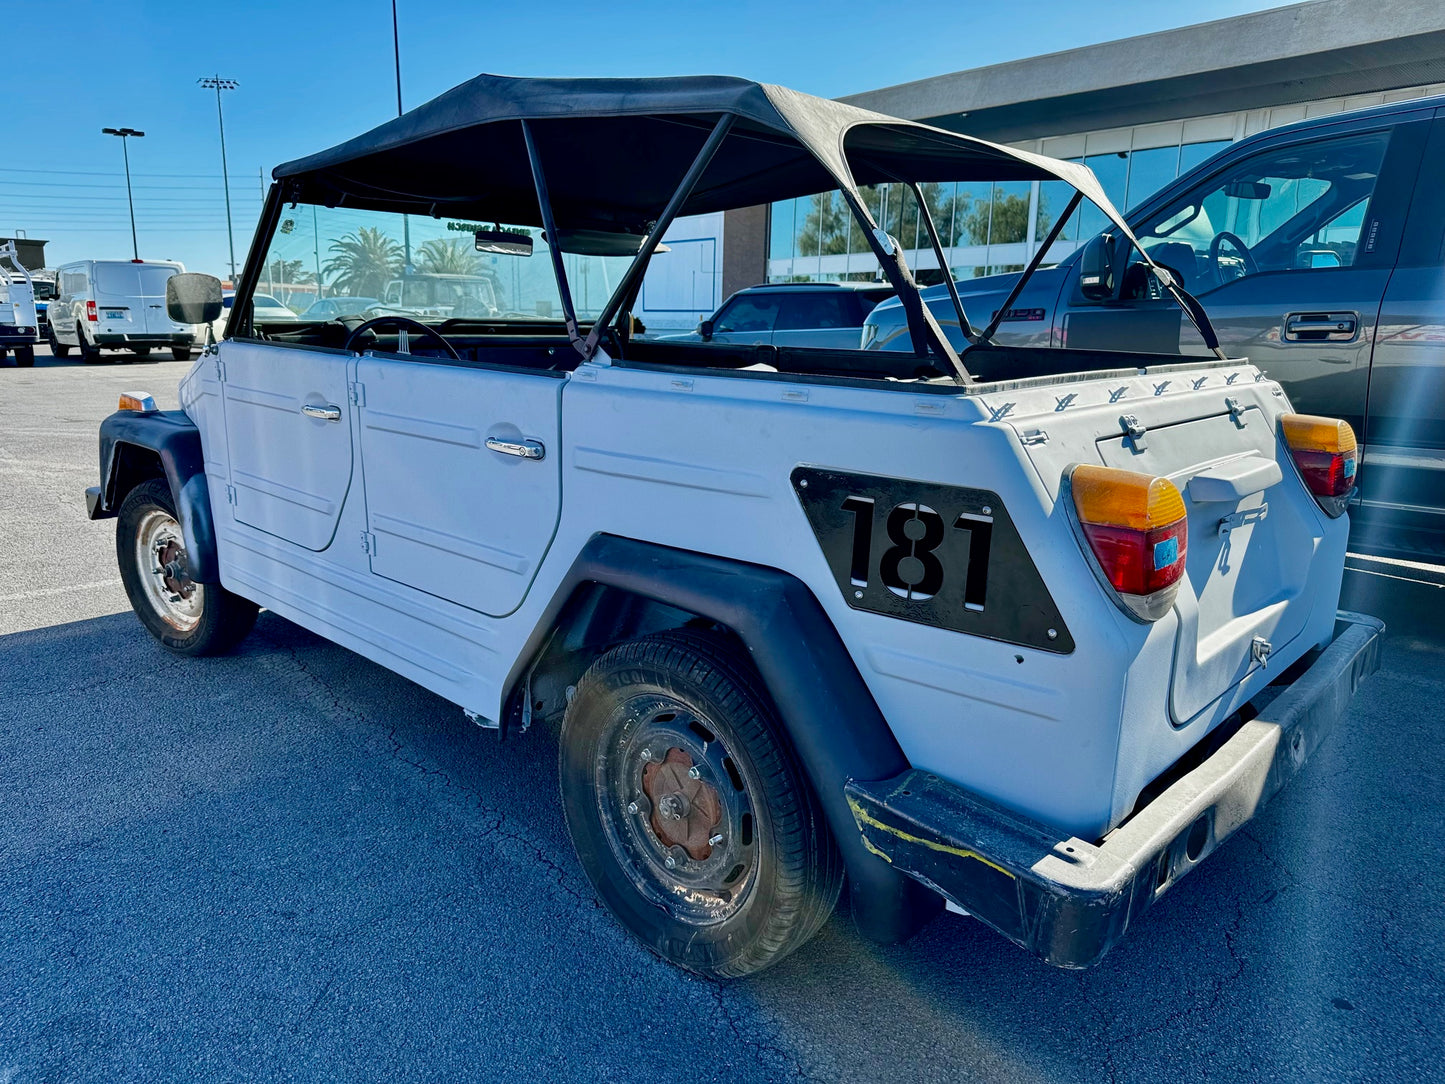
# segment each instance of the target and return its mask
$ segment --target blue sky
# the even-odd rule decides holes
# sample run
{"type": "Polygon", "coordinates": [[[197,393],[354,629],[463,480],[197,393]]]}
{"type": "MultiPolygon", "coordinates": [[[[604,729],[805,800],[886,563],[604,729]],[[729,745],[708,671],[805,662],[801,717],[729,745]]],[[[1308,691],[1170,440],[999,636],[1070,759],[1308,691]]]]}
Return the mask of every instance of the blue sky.
{"type": "MultiPolygon", "coordinates": [[[[10,134],[0,161],[0,236],[17,228],[52,241],[46,253],[51,266],[73,259],[131,256],[120,140],[100,134],[101,127],[133,127],[147,133],[130,144],[141,256],[182,260],[191,268],[226,275],[228,262],[215,95],[197,86],[197,79],[217,73],[240,82],[224,99],[237,261],[243,261],[261,204],[262,179],[276,163],[328,147],[386,120],[395,113],[390,0],[238,0],[232,3],[8,0],[4,98],[2,130],[10,134]]],[[[483,4],[464,0],[398,0],[404,102],[409,109],[481,71],[518,75],[586,76],[734,74],[832,97],[949,72],[1279,6],[1270,0],[1196,0],[1180,5],[1138,0],[1086,3],[1070,0],[901,5],[888,2],[761,0],[701,4],[675,0],[534,0],[530,3],[483,4]]]]}

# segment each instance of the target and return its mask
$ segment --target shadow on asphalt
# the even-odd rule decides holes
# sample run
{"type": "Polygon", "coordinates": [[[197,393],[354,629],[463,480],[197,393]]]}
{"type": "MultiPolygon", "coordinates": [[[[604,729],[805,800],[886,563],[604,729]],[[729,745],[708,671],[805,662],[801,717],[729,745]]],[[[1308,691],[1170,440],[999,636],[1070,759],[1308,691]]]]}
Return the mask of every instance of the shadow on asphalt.
{"type": "Polygon", "coordinates": [[[1347,722],[1272,806],[1155,906],[1098,969],[1077,974],[1047,968],[975,921],[946,915],[904,946],[871,946],[837,915],[815,941],[767,974],[721,986],[679,973],[635,946],[600,908],[575,862],[558,806],[554,736],[539,730],[505,743],[469,725],[455,706],[268,613],[236,656],[188,661],[163,652],[129,613],[0,637],[0,809],[0,974],[0,1074],[10,1080],[281,1076],[637,1080],[684,1052],[689,1080],[860,1079],[1019,1080],[1342,1078],[1368,1066],[1377,1079],[1432,1075],[1444,964],[1438,863],[1420,863],[1417,841],[1433,838],[1440,820],[1442,662],[1436,587],[1350,576],[1347,603],[1414,632],[1387,643],[1386,670],[1363,688],[1347,722]]]}

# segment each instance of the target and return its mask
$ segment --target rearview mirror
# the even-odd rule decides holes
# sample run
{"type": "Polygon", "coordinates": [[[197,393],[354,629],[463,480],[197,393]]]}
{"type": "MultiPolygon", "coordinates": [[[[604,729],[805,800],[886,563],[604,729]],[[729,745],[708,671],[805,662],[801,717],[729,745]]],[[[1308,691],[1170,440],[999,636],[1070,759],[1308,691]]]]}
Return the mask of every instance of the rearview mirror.
{"type": "Polygon", "coordinates": [[[700,337],[704,340],[709,340],[713,337],[714,331],[714,322],[710,319],[705,319],[699,322],[698,330],[700,337]]]}
{"type": "Polygon", "coordinates": [[[520,232],[496,230],[477,230],[475,234],[475,251],[493,254],[530,257],[533,252],[533,240],[530,234],[520,232]]]}
{"type": "Polygon", "coordinates": [[[1085,299],[1093,301],[1115,300],[1118,294],[1118,277],[1116,273],[1117,246],[1115,236],[1111,231],[1090,238],[1081,251],[1079,262],[1079,291],[1085,299]]]}
{"type": "Polygon", "coordinates": [[[1235,180],[1226,185],[1225,192],[1228,197],[1243,200],[1265,200],[1271,195],[1272,187],[1268,182],[1235,180]]]}
{"type": "Polygon", "coordinates": [[[166,304],[168,314],[173,321],[184,324],[208,324],[220,317],[223,307],[223,294],[221,281],[216,277],[201,273],[188,273],[182,272],[169,277],[166,286],[166,304]]]}

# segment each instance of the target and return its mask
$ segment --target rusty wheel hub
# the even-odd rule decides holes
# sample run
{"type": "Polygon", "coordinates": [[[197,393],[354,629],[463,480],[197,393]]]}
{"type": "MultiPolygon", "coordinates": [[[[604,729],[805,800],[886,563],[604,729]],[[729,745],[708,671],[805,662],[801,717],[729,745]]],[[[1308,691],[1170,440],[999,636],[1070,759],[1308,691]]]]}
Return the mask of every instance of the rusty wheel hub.
{"type": "Polygon", "coordinates": [[[697,776],[691,756],[680,748],[670,748],[661,761],[650,761],[643,770],[642,787],[652,805],[650,825],[657,838],[667,847],[680,846],[695,861],[703,861],[712,854],[711,837],[722,816],[722,805],[716,790],[708,783],[697,776]]]}
{"type": "Polygon", "coordinates": [[[157,553],[157,560],[166,589],[184,598],[188,598],[194,593],[196,585],[188,576],[185,568],[184,551],[175,538],[169,538],[157,553]]]}

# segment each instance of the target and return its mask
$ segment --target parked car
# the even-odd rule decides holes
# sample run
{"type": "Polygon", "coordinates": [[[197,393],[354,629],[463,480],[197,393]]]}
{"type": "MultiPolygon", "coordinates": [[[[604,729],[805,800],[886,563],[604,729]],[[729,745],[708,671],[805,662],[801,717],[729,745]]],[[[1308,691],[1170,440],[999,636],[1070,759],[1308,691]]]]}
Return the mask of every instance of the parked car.
{"type": "Polygon", "coordinates": [[[34,287],[31,274],[21,261],[16,244],[13,240],[0,247],[0,360],[4,359],[7,352],[13,349],[18,367],[29,367],[34,365],[34,348],[38,338],[38,322],[34,287]]]}
{"type": "Polygon", "coordinates": [[[768,284],[749,287],[730,296],[712,316],[701,321],[696,332],[660,337],[672,341],[713,341],[721,343],[790,345],[848,349],[856,347],[863,320],[872,308],[895,293],[891,284],[849,283],[768,284]]]}
{"type": "Polygon", "coordinates": [[[39,340],[49,342],[48,322],[48,310],[49,302],[55,299],[58,293],[56,274],[53,270],[42,269],[31,274],[35,300],[39,340]]]}
{"type": "MultiPolygon", "coordinates": [[[[1445,100],[1442,96],[1325,117],[1277,128],[1240,141],[1174,181],[1125,216],[1144,248],[1205,305],[1225,347],[1254,362],[1283,384],[1298,409],[1344,418],[1362,437],[1360,477],[1351,546],[1366,552],[1439,561],[1445,557],[1445,314],[1445,200],[1438,181],[1445,176],[1445,100]]],[[[1087,298],[1080,287],[1078,253],[1034,275],[1010,308],[995,340],[1002,343],[1205,353],[1205,346],[1174,306],[1129,265],[1117,269],[1118,296],[1087,298]]],[[[1018,275],[962,280],[958,285],[971,322],[984,325],[1001,305],[1018,275]]],[[[863,338],[874,349],[910,349],[902,307],[886,303],[870,314],[863,338]]],[[[928,302],[956,345],[965,344],[947,294],[941,287],[926,291],[928,302]]]]}
{"type": "Polygon", "coordinates": [[[185,270],[181,263],[168,261],[80,260],[58,267],[58,297],[49,304],[49,337],[53,354],[63,358],[75,347],[86,362],[99,361],[102,350],[119,350],[146,357],[153,348],[168,348],[177,361],[191,358],[196,337],[196,328],[174,322],[165,310],[166,284],[172,276],[185,270]]]}
{"type": "Polygon", "coordinates": [[[300,314],[299,320],[329,320],[344,316],[357,316],[363,314],[377,304],[377,298],[340,296],[317,300],[300,314]]]}
{"type": "MultiPolygon", "coordinates": [[[[1001,346],[959,354],[928,315],[897,246],[878,241],[879,264],[909,313],[915,353],[632,338],[630,313],[655,245],[675,216],[754,206],[806,191],[842,188],[864,236],[880,237],[853,179],[1069,181],[1119,219],[1087,169],[741,79],[511,79],[483,75],[369,133],[276,170],[225,338],[183,378],[173,413],[138,391],[100,426],[100,481],[85,494],[91,518],[116,517],[119,571],[139,620],[163,645],[184,656],[227,651],[249,632],[261,605],[454,701],[479,726],[560,742],[560,804],[582,868],[611,914],[653,952],[705,975],[744,975],[785,957],[822,927],[847,877],[853,918],[869,938],[898,940],[952,903],[1057,966],[1088,967],[1297,772],[1377,664],[1380,623],[1337,611],[1357,445],[1345,422],[1296,414],[1281,386],[1243,358],[1001,346]],[[469,223],[497,268],[498,315],[485,323],[384,314],[355,325],[270,320],[251,306],[257,267],[351,234],[421,240],[435,206],[469,223]],[[581,321],[572,300],[606,284],[609,298],[581,321]]],[[[202,323],[221,311],[221,282],[194,274],[171,280],[172,317],[202,323]]],[[[1146,264],[1163,290],[1188,303],[1164,270],[1146,264]]],[[[1205,313],[1193,312],[1202,339],[1218,343],[1205,313]]]]}
{"type": "Polygon", "coordinates": [[[497,282],[493,275],[414,272],[388,282],[381,300],[373,306],[381,313],[464,318],[489,318],[499,313],[497,282]]]}

